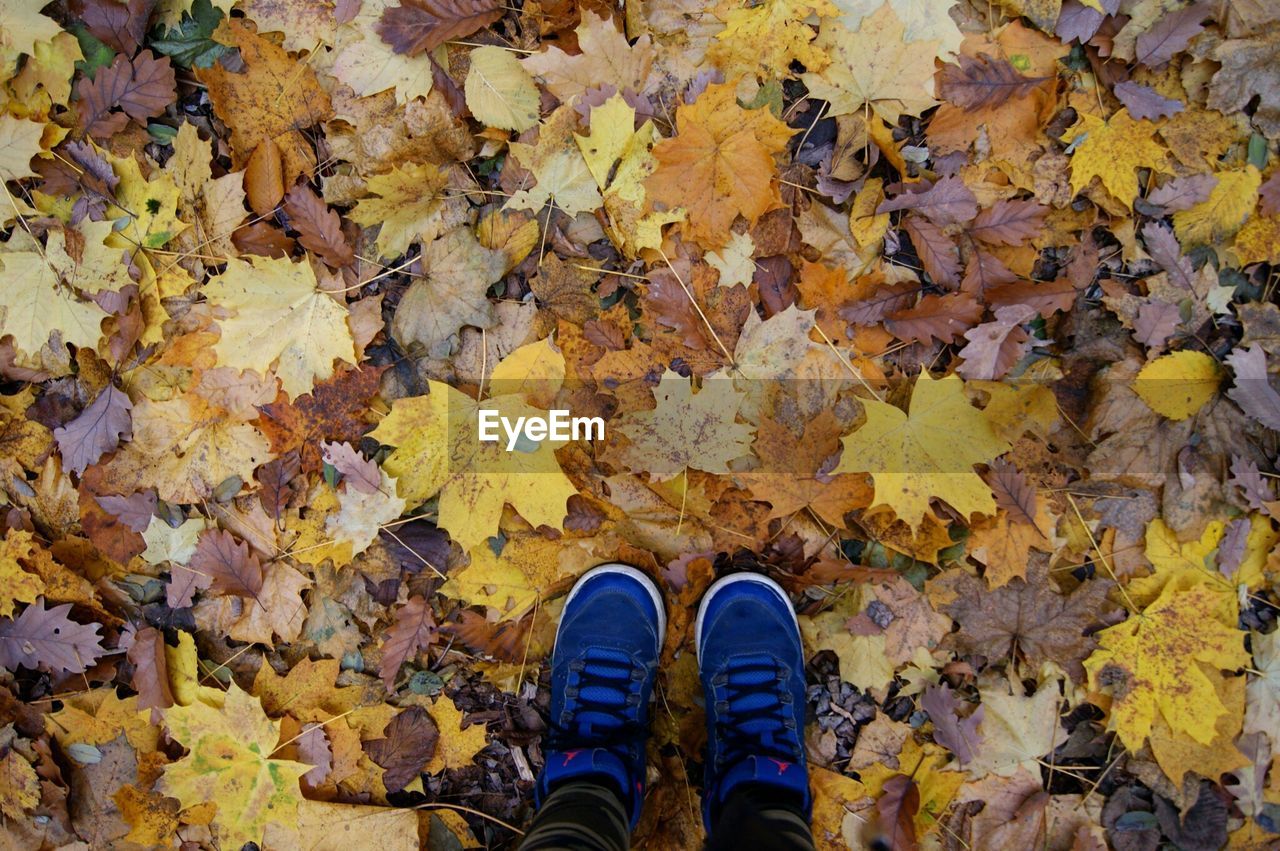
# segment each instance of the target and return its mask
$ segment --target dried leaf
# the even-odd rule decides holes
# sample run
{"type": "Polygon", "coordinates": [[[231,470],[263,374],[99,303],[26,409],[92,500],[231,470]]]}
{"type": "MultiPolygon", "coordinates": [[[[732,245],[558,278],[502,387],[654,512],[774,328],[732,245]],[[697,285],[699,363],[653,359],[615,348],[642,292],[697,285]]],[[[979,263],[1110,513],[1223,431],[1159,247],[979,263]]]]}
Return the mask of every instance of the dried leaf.
{"type": "Polygon", "coordinates": [[[300,184],[286,193],[284,208],[293,229],[299,232],[298,240],[303,247],[313,252],[329,265],[336,268],[350,265],[354,259],[354,253],[341,229],[341,219],[321,199],[304,184],[300,184]]]}
{"type": "Polygon", "coordinates": [[[1006,60],[979,53],[976,58],[961,54],[956,57],[958,64],[946,64],[941,67],[939,96],[965,110],[1000,107],[1013,97],[1026,97],[1049,77],[1028,77],[1021,74],[1006,60]]]}
{"type": "Polygon", "coordinates": [[[383,737],[366,743],[364,748],[370,759],[384,769],[383,782],[389,792],[398,792],[423,772],[435,753],[440,734],[434,721],[424,708],[413,706],[401,711],[384,728],[383,737]]]}

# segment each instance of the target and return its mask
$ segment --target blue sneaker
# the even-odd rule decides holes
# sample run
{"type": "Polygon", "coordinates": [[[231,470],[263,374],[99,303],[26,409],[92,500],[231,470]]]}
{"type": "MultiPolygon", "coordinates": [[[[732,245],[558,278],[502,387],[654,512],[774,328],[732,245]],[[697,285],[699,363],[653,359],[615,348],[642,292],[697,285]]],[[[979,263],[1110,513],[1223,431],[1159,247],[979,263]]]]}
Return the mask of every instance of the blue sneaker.
{"type": "Polygon", "coordinates": [[[661,593],[651,580],[634,567],[616,563],[599,566],[585,573],[570,590],[560,619],[552,659],[550,726],[544,745],[545,765],[535,789],[538,806],[554,788],[572,779],[589,779],[615,787],[627,806],[633,830],[639,819],[644,787],[650,700],[667,623],[661,593]]]}
{"type": "Polygon", "coordinates": [[[708,589],[699,607],[695,624],[695,638],[701,679],[704,689],[709,738],[704,780],[703,815],[708,831],[731,792],[746,784],[767,787],[794,801],[808,815],[812,806],[803,741],[805,713],[804,654],[795,612],[785,591],[776,582],[760,574],[739,573],[718,580],[708,589]]]}

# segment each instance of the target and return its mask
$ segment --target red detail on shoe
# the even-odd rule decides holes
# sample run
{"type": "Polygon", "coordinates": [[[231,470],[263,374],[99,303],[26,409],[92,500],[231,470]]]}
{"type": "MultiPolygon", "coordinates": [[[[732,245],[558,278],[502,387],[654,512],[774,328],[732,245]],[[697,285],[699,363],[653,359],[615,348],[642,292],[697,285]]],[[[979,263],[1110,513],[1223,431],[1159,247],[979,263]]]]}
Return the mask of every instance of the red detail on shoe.
{"type": "Polygon", "coordinates": [[[774,763],[778,768],[778,774],[781,775],[786,772],[792,763],[771,758],[767,758],[769,761],[774,763]]]}
{"type": "Polygon", "coordinates": [[[583,750],[577,750],[565,751],[562,767],[567,767],[572,760],[579,755],[583,750]]]}

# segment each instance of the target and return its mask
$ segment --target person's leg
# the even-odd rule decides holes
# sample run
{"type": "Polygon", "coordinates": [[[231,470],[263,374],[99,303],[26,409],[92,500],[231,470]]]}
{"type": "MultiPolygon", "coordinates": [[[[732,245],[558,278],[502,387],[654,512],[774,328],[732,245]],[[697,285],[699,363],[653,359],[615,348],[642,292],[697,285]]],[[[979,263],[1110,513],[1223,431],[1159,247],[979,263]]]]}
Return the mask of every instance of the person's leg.
{"type": "Polygon", "coordinates": [[[541,804],[535,819],[520,844],[521,851],[541,851],[545,849],[563,849],[567,851],[626,851],[629,847],[630,825],[624,805],[617,792],[602,784],[583,779],[570,781],[552,791],[541,804]]]}
{"type": "Polygon", "coordinates": [[[695,640],[707,711],[708,742],[703,801],[710,848],[808,849],[814,847],[809,822],[812,803],[802,736],[805,710],[804,654],[794,610],[783,588],[760,574],[741,573],[714,582],[700,604],[695,625],[695,640]]]}
{"type": "Polygon", "coordinates": [[[800,795],[765,786],[742,785],[730,792],[710,830],[707,851],[812,851],[815,847],[808,815],[800,795]]]}
{"type": "Polygon", "coordinates": [[[549,728],[544,740],[544,765],[534,792],[540,811],[521,848],[615,849],[627,847],[629,833],[638,821],[643,795],[650,702],[665,629],[665,615],[660,591],[642,572],[623,564],[601,565],[582,576],[569,593],[559,622],[552,662],[549,728]],[[568,837],[577,837],[581,843],[561,844],[568,837]]]}

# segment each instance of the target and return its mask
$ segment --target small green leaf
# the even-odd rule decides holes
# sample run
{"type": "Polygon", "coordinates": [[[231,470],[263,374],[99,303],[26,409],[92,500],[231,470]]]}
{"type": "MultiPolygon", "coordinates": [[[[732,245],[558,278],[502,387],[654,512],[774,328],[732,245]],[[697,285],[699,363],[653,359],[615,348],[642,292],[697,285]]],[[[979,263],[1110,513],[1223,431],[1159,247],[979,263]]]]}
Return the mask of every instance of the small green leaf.
{"type": "Polygon", "coordinates": [[[148,45],[156,52],[170,57],[175,64],[188,68],[208,68],[232,49],[213,40],[212,35],[223,17],[222,11],[213,7],[209,0],[195,0],[189,13],[184,14],[179,26],[166,32],[159,28],[148,45]]]}
{"type": "Polygon", "coordinates": [[[82,24],[74,24],[70,30],[76,37],[84,58],[75,63],[75,68],[89,78],[93,79],[98,69],[110,65],[115,56],[115,51],[94,36],[82,24]]]}

